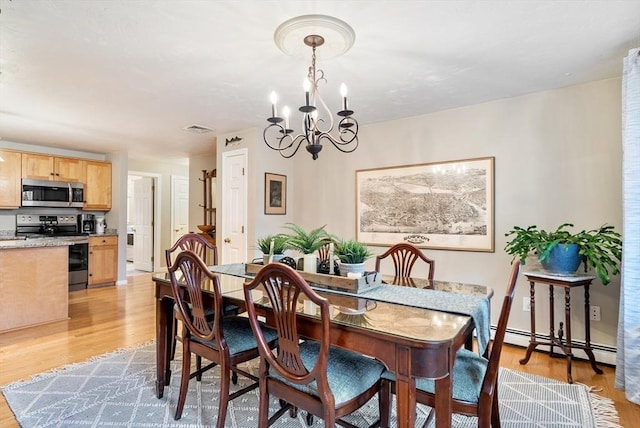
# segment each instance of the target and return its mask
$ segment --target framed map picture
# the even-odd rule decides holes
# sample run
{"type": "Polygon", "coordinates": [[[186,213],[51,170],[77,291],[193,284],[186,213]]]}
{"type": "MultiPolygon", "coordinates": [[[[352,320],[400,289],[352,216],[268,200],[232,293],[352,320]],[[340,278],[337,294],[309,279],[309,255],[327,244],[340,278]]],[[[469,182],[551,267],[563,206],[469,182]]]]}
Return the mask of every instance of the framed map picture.
{"type": "Polygon", "coordinates": [[[494,252],[494,157],[481,158],[362,170],[356,170],[356,194],[357,240],[372,245],[392,245],[399,242],[407,242],[423,248],[494,252]]]}

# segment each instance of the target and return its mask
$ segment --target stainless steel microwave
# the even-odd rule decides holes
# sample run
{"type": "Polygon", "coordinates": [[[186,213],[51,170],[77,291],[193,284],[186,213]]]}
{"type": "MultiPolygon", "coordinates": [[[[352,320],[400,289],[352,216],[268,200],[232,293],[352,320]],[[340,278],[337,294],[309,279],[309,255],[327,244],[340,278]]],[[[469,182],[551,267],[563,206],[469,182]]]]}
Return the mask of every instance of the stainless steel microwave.
{"type": "Polygon", "coordinates": [[[22,179],[22,207],[67,207],[82,208],[84,204],[84,184],[72,182],[61,182],[41,180],[22,179]]]}

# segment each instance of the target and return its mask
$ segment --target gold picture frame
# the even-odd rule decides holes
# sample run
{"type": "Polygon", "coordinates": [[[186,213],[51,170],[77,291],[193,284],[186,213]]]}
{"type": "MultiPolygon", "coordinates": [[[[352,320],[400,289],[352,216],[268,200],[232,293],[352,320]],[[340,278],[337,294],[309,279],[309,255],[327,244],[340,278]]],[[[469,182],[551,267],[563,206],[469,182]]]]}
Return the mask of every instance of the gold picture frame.
{"type": "Polygon", "coordinates": [[[264,215],[286,215],[287,177],[284,175],[270,173],[265,173],[264,206],[264,215]]]}
{"type": "Polygon", "coordinates": [[[408,242],[422,248],[471,251],[494,252],[494,157],[479,158],[361,170],[356,170],[356,222],[357,240],[370,245],[390,246],[399,242],[408,242]]]}

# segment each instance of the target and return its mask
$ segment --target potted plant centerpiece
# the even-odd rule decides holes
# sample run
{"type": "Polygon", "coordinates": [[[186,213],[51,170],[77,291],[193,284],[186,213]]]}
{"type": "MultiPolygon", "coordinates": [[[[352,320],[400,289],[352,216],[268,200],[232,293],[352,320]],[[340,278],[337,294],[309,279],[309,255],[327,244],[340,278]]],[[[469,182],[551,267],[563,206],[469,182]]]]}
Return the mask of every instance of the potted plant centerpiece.
{"type": "Polygon", "coordinates": [[[354,240],[340,240],[336,242],[335,250],[335,254],[340,260],[340,275],[344,276],[348,276],[348,273],[364,274],[365,270],[365,261],[373,255],[367,246],[364,244],[354,240]]]}
{"type": "Polygon", "coordinates": [[[284,257],[284,252],[287,248],[288,236],[283,234],[277,234],[273,235],[267,235],[258,239],[256,243],[259,249],[263,254],[263,264],[268,264],[270,255],[272,261],[278,261],[284,257]]]}
{"type": "Polygon", "coordinates": [[[550,232],[538,229],[535,224],[526,228],[516,226],[504,236],[513,236],[513,240],[506,242],[505,251],[509,254],[520,257],[523,265],[528,254],[536,253],[544,269],[551,273],[564,274],[573,274],[583,263],[585,272],[592,268],[605,286],[610,282],[609,270],[614,275],[619,273],[618,264],[621,260],[622,250],[622,244],[621,235],[610,225],[604,225],[600,228],[573,233],[566,229],[574,226],[570,223],[564,223],[554,231],[550,232]]]}
{"type": "Polygon", "coordinates": [[[316,251],[325,243],[324,238],[328,237],[328,233],[324,230],[325,226],[319,227],[309,231],[294,223],[286,223],[285,228],[289,229],[291,233],[287,235],[287,248],[297,251],[303,254],[303,266],[301,270],[308,272],[317,273],[317,256],[316,251]]]}

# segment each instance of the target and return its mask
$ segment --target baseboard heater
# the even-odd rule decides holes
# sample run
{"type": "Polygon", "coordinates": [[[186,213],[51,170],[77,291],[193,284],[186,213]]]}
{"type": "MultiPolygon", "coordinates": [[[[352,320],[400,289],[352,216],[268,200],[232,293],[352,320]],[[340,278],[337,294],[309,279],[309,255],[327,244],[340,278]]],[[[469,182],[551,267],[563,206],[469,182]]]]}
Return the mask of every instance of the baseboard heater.
{"type": "MultiPolygon", "coordinates": [[[[600,364],[612,366],[616,366],[616,358],[617,348],[612,346],[599,344],[591,342],[591,346],[593,350],[596,361],[600,364]]],[[[507,328],[505,336],[505,343],[518,346],[527,347],[529,343],[530,335],[530,331],[507,328]]],[[[574,360],[589,360],[582,349],[573,349],[574,360]]],[[[550,346],[538,345],[535,351],[549,352],[550,346]]],[[[536,339],[549,341],[550,335],[536,334],[536,339]]],[[[584,345],[584,340],[574,340],[575,343],[584,345]]],[[[554,353],[563,353],[557,346],[554,349],[554,353]]],[[[497,326],[491,325],[492,337],[497,326]]],[[[523,354],[524,357],[524,349],[523,354]]]]}

